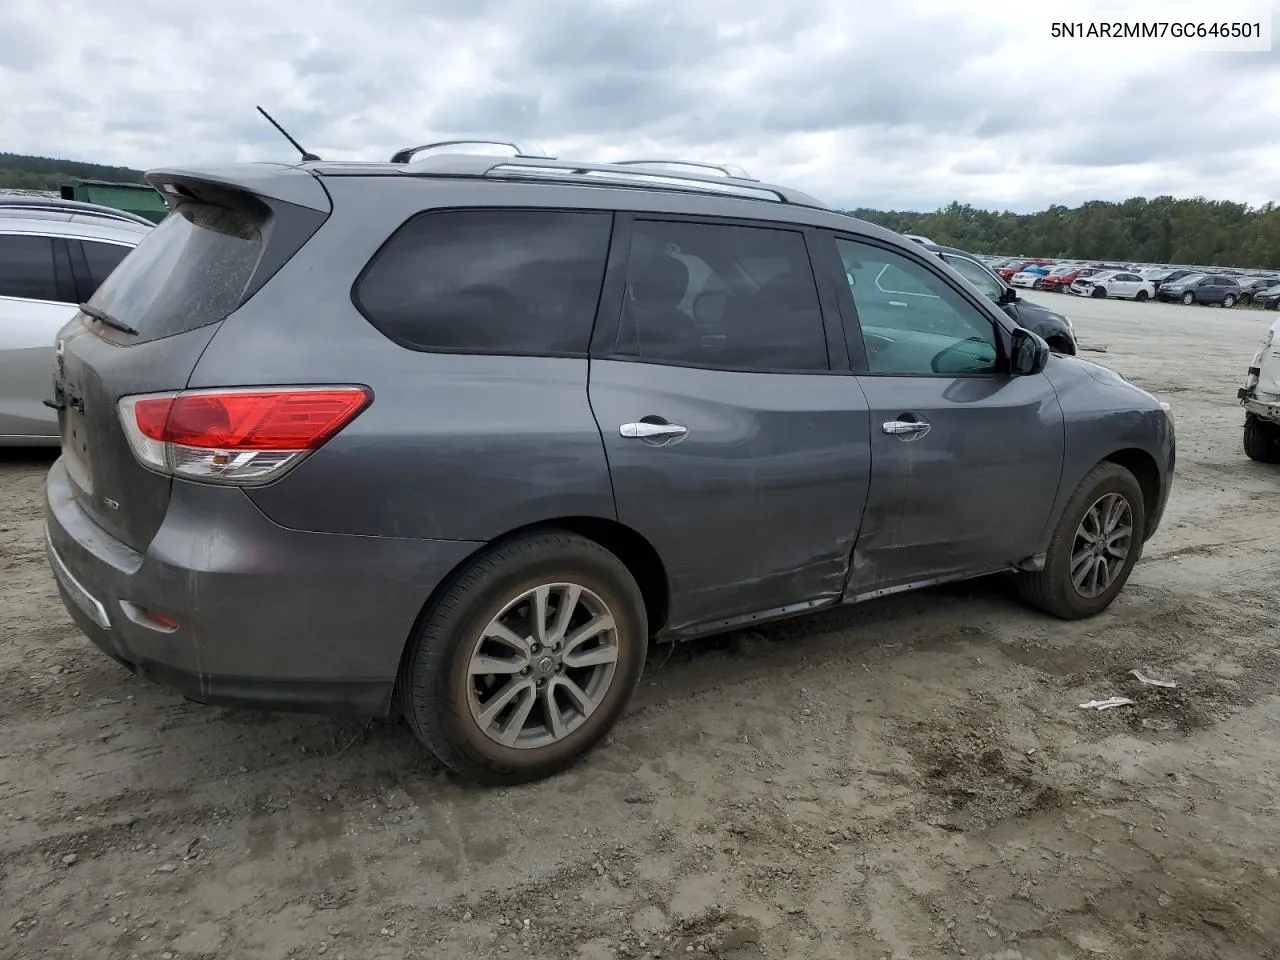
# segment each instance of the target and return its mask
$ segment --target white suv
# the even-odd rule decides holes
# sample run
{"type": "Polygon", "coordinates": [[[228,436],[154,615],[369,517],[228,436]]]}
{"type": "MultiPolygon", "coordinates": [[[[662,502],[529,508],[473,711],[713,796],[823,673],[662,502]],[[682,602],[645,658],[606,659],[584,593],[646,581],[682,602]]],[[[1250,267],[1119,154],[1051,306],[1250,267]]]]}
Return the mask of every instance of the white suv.
{"type": "Polygon", "coordinates": [[[51,396],[55,335],[76,313],[77,305],[89,299],[106,276],[147,234],[154,225],[141,217],[100,205],[37,197],[0,197],[0,446],[57,446],[59,441],[56,412],[43,402],[51,396]]]}

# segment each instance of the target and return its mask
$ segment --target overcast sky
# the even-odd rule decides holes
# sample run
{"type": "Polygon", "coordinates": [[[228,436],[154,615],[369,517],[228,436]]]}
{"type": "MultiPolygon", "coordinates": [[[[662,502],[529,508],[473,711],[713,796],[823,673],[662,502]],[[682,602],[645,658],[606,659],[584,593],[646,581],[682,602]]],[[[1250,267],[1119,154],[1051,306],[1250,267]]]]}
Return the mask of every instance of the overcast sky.
{"type": "MultiPolygon", "coordinates": [[[[538,144],[556,156],[599,160],[656,156],[738,163],[755,176],[803,188],[834,205],[929,210],[954,200],[1014,210],[1163,193],[1257,202],[1280,199],[1280,53],[1185,53],[1160,40],[1124,42],[1054,40],[1048,22],[1130,17],[1173,19],[1182,11],[1226,17],[1252,0],[1032,3],[1050,13],[979,0],[784,0],[766,4],[705,0],[310,0],[290,3],[231,0],[189,5],[168,0],[3,0],[0,4],[0,148],[7,151],[146,167],[175,163],[290,158],[297,155],[253,110],[261,102],[311,150],[328,159],[386,159],[396,147],[456,136],[496,136],[538,144]]],[[[1252,10],[1267,12],[1275,0],[1255,0],[1252,10]]]]}

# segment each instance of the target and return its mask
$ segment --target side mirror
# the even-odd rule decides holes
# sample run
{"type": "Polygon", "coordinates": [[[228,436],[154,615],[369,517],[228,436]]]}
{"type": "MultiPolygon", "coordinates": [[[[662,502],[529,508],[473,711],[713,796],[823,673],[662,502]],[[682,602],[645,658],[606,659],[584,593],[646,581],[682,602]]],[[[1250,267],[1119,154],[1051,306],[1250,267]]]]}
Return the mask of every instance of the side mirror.
{"type": "Polygon", "coordinates": [[[1044,340],[1030,330],[1018,326],[1013,332],[1011,354],[1011,373],[1016,376],[1036,375],[1042,372],[1047,365],[1050,354],[1050,348],[1044,340]]]}
{"type": "Polygon", "coordinates": [[[1016,290],[1012,287],[1006,286],[997,301],[998,305],[1005,305],[1018,302],[1019,296],[1016,290]]]}

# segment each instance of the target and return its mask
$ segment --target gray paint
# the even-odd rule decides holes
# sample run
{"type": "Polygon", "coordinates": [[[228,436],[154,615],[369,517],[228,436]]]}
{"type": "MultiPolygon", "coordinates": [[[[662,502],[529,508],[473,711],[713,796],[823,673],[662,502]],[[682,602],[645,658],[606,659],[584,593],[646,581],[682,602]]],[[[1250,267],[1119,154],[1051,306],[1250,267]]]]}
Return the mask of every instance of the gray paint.
{"type": "MultiPolygon", "coordinates": [[[[593,520],[621,524],[651,546],[664,564],[671,602],[660,634],[676,638],[999,569],[1034,566],[1066,501],[1089,468],[1119,451],[1142,451],[1157,474],[1157,521],[1173,472],[1173,430],[1155,398],[1094,363],[1055,356],[1033,376],[867,376],[851,297],[834,269],[834,233],[888,245],[942,279],[995,325],[1006,355],[1017,324],[936,257],[887,230],[816,208],[682,192],[419,176],[348,166],[320,178],[291,167],[276,180],[269,164],[215,174],[292,204],[333,211],[324,225],[250,300],[223,322],[134,347],[112,344],[75,322],[67,330],[70,375],[90,392],[94,476],[122,505],[119,518],[70,485],[61,462],[50,472],[48,524],[58,557],[112,609],[113,631],[85,630],[124,659],[196,674],[205,698],[242,701],[226,691],[227,677],[267,682],[366,680],[384,705],[412,625],[435,590],[485,544],[526,526],[593,520]],[[808,226],[833,370],[816,374],[747,373],[662,365],[610,358],[481,356],[416,352],[392,343],[363,318],[350,296],[357,275],[393,230],[416,212],[438,206],[526,206],[660,212],[808,226]],[[306,383],[364,383],[374,390],[374,403],[316,454],[272,484],[243,491],[159,478],[137,466],[112,418],[118,396],[155,389],[306,383]],[[119,599],[155,604],[183,620],[181,636],[159,635],[120,616],[119,599]],[[688,435],[660,446],[620,435],[619,426],[648,417],[682,423],[688,435]],[[930,434],[910,442],[883,432],[881,423],[908,414],[930,420],[930,434]]],[[[595,343],[607,342],[617,319],[620,261],[614,257],[605,278],[595,343]]]]}
{"type": "Polygon", "coordinates": [[[867,404],[853,376],[748,373],[604,360],[592,362],[590,396],[608,454],[620,521],[643,535],[664,560],[671,587],[670,629],[678,632],[723,619],[798,602],[839,598],[866,497],[869,457],[867,404]],[[686,437],[660,446],[619,436],[620,424],[656,416],[689,428],[686,437]]]}

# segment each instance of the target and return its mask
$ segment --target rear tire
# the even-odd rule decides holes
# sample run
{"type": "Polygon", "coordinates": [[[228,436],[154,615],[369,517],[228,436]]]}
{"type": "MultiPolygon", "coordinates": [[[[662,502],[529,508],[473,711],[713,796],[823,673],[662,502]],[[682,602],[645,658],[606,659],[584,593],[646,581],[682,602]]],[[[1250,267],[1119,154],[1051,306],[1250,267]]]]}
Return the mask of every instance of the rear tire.
{"type": "Polygon", "coordinates": [[[1149,298],[1149,294],[1144,290],[1139,290],[1134,298],[1138,302],[1146,302],[1149,298]]]}
{"type": "Polygon", "coordinates": [[[1243,445],[1247,456],[1254,461],[1271,464],[1280,463],[1280,428],[1273,424],[1263,421],[1251,413],[1247,413],[1243,433],[1243,445]]]}
{"type": "Polygon", "coordinates": [[[1024,602],[1052,615],[1069,621],[1091,617],[1105,610],[1122,590],[1141,552],[1145,530],[1145,508],[1141,488],[1132,472],[1117,464],[1105,461],[1094,467],[1084,478],[1062,512],[1049,543],[1044,570],[1018,573],[1015,579],[1024,602]]]}
{"type": "Polygon", "coordinates": [[[409,726],[424,745],[451,770],[471,780],[492,785],[524,783],[554,775],[573,765],[607,734],[624,711],[639,682],[647,650],[647,619],[642,594],[625,564],[596,542],[567,532],[545,531],[501,544],[479,557],[437,597],[410,643],[397,680],[397,693],[409,726]]]}

